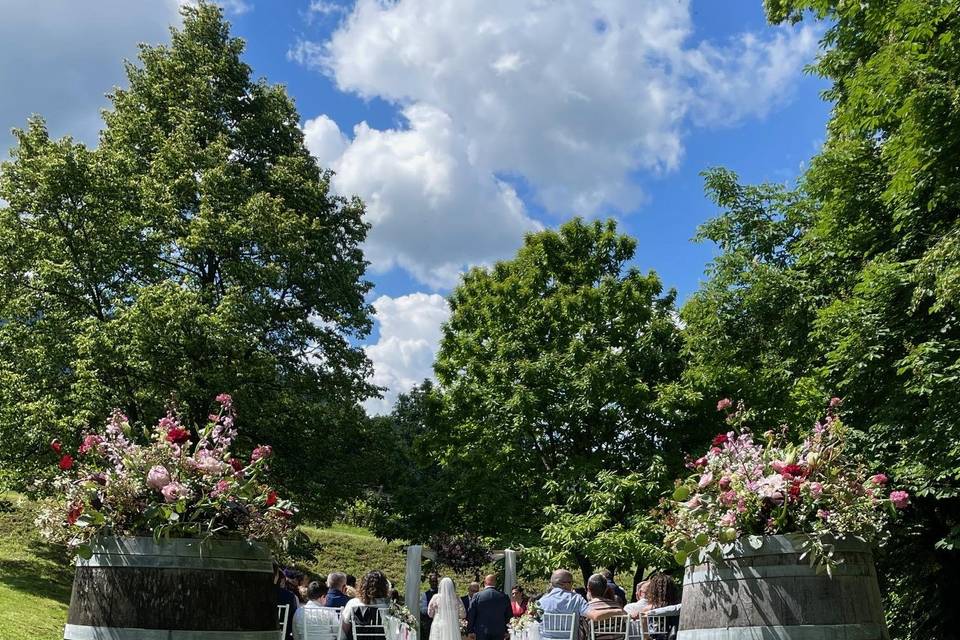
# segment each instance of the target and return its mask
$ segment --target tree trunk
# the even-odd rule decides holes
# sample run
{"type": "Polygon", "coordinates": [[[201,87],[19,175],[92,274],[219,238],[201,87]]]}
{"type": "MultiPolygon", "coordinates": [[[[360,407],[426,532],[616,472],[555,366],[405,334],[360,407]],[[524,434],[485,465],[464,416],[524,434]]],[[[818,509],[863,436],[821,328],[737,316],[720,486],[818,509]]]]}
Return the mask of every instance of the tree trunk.
{"type": "Polygon", "coordinates": [[[589,559],[579,554],[575,554],[575,558],[582,573],[584,586],[586,587],[588,581],[593,572],[593,564],[589,559]]]}

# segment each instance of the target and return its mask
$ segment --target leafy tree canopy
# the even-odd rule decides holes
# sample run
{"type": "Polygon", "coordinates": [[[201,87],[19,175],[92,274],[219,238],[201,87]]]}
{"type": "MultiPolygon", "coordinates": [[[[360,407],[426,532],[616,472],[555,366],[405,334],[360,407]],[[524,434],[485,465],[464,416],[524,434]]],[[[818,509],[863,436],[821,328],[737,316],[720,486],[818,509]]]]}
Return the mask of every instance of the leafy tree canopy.
{"type": "Polygon", "coordinates": [[[223,391],[234,394],[247,444],[273,443],[286,486],[316,509],[329,504],[350,486],[354,466],[344,459],[345,443],[363,418],[357,402],[374,392],[366,381],[371,366],[353,341],[368,334],[371,322],[361,245],[367,231],[361,203],[333,196],[325,173],[306,150],[295,107],[282,88],[251,79],[251,70],[242,60],[243,42],[232,37],[218,7],[185,7],[183,29],[173,30],[171,46],[142,46],[138,64],[127,64],[128,88],[114,90],[98,146],[92,150],[69,139],[51,140],[40,118],[16,133],[17,144],[0,175],[0,262],[0,428],[5,444],[0,453],[0,466],[8,472],[36,470],[51,437],[75,443],[82,431],[118,405],[134,420],[148,423],[167,411],[169,401],[198,422],[207,414],[206,400],[223,391]],[[301,462],[324,460],[327,474],[301,462]],[[342,477],[336,484],[323,481],[326,474],[342,477]]]}

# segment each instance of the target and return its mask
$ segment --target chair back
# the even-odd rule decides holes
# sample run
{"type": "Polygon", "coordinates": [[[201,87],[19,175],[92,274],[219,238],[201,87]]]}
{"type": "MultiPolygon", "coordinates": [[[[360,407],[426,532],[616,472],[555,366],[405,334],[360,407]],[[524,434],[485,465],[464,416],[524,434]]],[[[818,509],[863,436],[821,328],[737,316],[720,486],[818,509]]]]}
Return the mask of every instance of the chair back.
{"type": "Polygon", "coordinates": [[[287,604],[277,605],[278,615],[278,626],[280,633],[280,640],[285,640],[287,635],[287,628],[289,616],[289,610],[290,606],[287,604]]]}
{"type": "Polygon", "coordinates": [[[576,613],[544,613],[542,617],[541,626],[541,636],[550,640],[576,640],[577,630],[577,619],[578,617],[576,613]]]}
{"type": "Polygon", "coordinates": [[[676,636],[679,628],[679,618],[681,605],[678,604],[660,608],[649,611],[642,615],[645,621],[646,633],[644,640],[667,640],[676,636]]]}
{"type": "Polygon", "coordinates": [[[643,627],[644,621],[641,619],[633,620],[632,618],[629,622],[628,636],[628,640],[644,640],[645,638],[643,627]]]}
{"type": "Polygon", "coordinates": [[[353,610],[351,624],[352,640],[386,640],[387,633],[383,618],[386,610],[380,608],[375,606],[360,606],[353,610]]]}
{"type": "Polygon", "coordinates": [[[590,628],[590,632],[591,640],[627,640],[629,625],[629,617],[625,615],[616,615],[597,620],[591,621],[590,628]]]}
{"type": "Polygon", "coordinates": [[[301,640],[337,640],[340,634],[340,608],[312,607],[304,607],[303,611],[301,640]]]}

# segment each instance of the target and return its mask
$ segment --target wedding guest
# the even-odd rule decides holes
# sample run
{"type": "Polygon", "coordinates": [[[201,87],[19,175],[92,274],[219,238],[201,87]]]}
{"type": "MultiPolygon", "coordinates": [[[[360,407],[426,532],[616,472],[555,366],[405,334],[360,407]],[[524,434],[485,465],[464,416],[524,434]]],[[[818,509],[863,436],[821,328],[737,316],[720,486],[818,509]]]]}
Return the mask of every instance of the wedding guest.
{"type": "Polygon", "coordinates": [[[574,589],[574,591],[586,600],[588,596],[588,594],[586,588],[582,587],[578,587],[574,589]]]}
{"type": "Polygon", "coordinates": [[[538,601],[544,613],[556,613],[565,614],[574,613],[580,616],[586,613],[588,603],[581,595],[573,590],[573,577],[570,571],[563,569],[557,569],[550,577],[551,590],[541,597],[538,601]]]}
{"type": "Polygon", "coordinates": [[[594,621],[600,620],[619,615],[625,615],[624,611],[614,599],[608,597],[610,588],[606,577],[602,574],[593,574],[588,581],[587,588],[590,599],[584,616],[587,620],[594,621]]]}
{"type": "Polygon", "coordinates": [[[626,605],[626,594],[623,588],[620,587],[615,581],[615,576],[613,570],[607,569],[602,572],[608,582],[609,587],[613,590],[613,599],[617,601],[621,608],[626,605]]]}
{"type": "Polygon", "coordinates": [[[401,595],[397,589],[393,588],[390,592],[390,598],[392,602],[399,605],[403,605],[403,599],[401,595]]]}
{"type": "Polygon", "coordinates": [[[304,619],[306,615],[306,610],[311,609],[322,609],[329,612],[331,620],[336,620],[336,613],[332,610],[326,607],[326,595],[329,588],[323,583],[314,581],[309,583],[306,590],[308,600],[303,606],[299,607],[293,617],[292,621],[295,640],[302,640],[304,637],[304,619]]]}
{"type": "Polygon", "coordinates": [[[341,608],[345,606],[350,599],[343,591],[346,586],[346,574],[339,572],[334,572],[329,574],[327,581],[328,591],[326,601],[326,606],[334,608],[341,608]]]}
{"type": "Polygon", "coordinates": [[[298,599],[286,586],[287,580],[282,571],[280,565],[274,562],[273,567],[273,579],[275,590],[275,594],[278,605],[288,605],[287,611],[285,616],[286,630],[285,640],[294,640],[292,621],[298,607],[298,599]]]}
{"type": "Polygon", "coordinates": [[[467,595],[461,597],[465,611],[469,611],[471,604],[472,606],[473,599],[480,590],[480,584],[477,582],[470,582],[467,588],[467,595]]]}
{"type": "Polygon", "coordinates": [[[345,595],[349,598],[355,598],[358,594],[356,586],[357,578],[351,574],[347,574],[346,579],[346,584],[344,590],[345,595]]]}
{"type": "Polygon", "coordinates": [[[510,597],[496,589],[496,576],[491,574],[484,578],[484,587],[475,597],[467,617],[468,621],[468,634],[472,640],[503,640],[507,632],[507,623],[512,617],[510,597]]]}
{"type": "Polygon", "coordinates": [[[511,607],[513,617],[520,617],[526,613],[528,604],[528,599],[522,586],[517,585],[513,587],[511,594],[511,607]]]}
{"type": "MultiPolygon", "coordinates": [[[[347,638],[351,638],[353,625],[357,625],[359,634],[361,627],[372,627],[381,625],[381,611],[389,608],[391,603],[389,595],[390,586],[386,577],[381,571],[375,570],[367,573],[361,581],[357,590],[357,597],[352,599],[344,606],[341,616],[343,636],[347,638]]],[[[365,635],[370,640],[377,640],[376,636],[365,635]]]]}
{"type": "Polygon", "coordinates": [[[679,593],[674,580],[669,574],[659,573],[651,577],[645,591],[647,602],[644,612],[659,608],[678,604],[680,601],[679,593]]]}
{"type": "Polygon", "coordinates": [[[637,586],[635,594],[635,601],[628,604],[624,607],[625,612],[633,619],[638,619],[640,615],[646,608],[648,604],[646,597],[646,591],[649,581],[642,581],[637,586]]]}

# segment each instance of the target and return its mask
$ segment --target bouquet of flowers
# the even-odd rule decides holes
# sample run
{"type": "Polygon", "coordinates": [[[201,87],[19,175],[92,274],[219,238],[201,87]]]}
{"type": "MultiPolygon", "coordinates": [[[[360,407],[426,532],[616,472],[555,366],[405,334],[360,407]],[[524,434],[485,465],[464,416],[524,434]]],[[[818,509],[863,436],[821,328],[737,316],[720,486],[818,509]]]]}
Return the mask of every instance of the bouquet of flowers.
{"type": "Polygon", "coordinates": [[[419,626],[419,617],[415,615],[404,605],[396,602],[392,602],[388,611],[388,615],[398,620],[412,629],[417,630],[419,626]]]}
{"type": "Polygon", "coordinates": [[[45,489],[49,497],[43,500],[36,524],[47,539],[69,544],[84,558],[90,555],[89,541],[97,535],[172,537],[222,537],[256,539],[282,548],[293,530],[292,517],[298,509],[288,500],[283,499],[263,481],[272,449],[267,445],[257,446],[247,460],[236,456],[229,451],[237,435],[231,396],[223,393],[216,398],[218,409],[203,428],[190,430],[173,411],[162,417],[153,429],[136,430],[119,410],[114,410],[102,433],[88,433],[74,453],[57,440],[51,443],[60,472],[45,489]]]}
{"type": "MultiPolygon", "coordinates": [[[[705,455],[688,463],[693,475],[678,482],[671,501],[667,501],[667,546],[672,549],[678,563],[684,564],[689,555],[704,553],[709,556],[743,535],[807,533],[806,550],[811,564],[830,570],[835,563],[832,541],[853,537],[871,543],[883,543],[888,516],[909,505],[909,495],[903,491],[888,491],[888,477],[882,473],[869,476],[863,468],[851,463],[845,455],[845,427],[835,414],[841,400],[833,398],[825,419],[816,423],[799,444],[788,443],[785,433],[765,432],[758,443],[749,430],[717,434],[705,455]]],[[[718,410],[729,411],[733,403],[726,398],[718,403],[718,410]]]]}
{"type": "Polygon", "coordinates": [[[542,606],[536,601],[530,601],[526,611],[522,616],[512,618],[509,624],[511,629],[516,632],[520,632],[526,630],[532,623],[542,622],[543,612],[542,606]]]}

